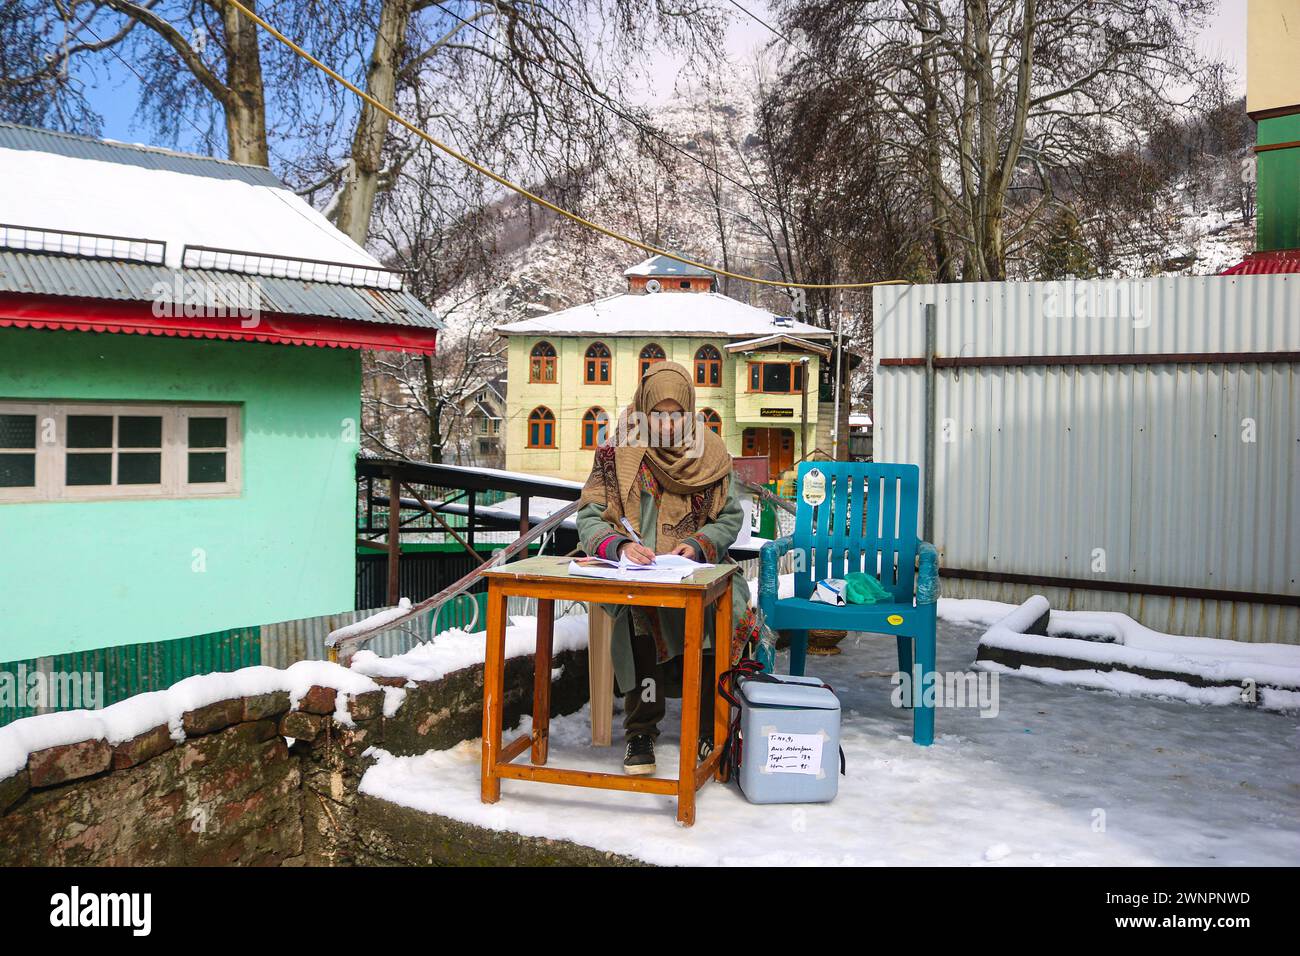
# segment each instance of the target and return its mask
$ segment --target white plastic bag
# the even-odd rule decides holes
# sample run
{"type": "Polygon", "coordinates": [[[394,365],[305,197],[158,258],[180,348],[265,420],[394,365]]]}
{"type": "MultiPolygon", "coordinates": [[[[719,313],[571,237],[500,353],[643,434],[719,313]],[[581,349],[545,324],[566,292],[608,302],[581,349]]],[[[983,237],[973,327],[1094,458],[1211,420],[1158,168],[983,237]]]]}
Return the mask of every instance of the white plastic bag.
{"type": "Polygon", "coordinates": [[[843,579],[824,579],[816,582],[815,590],[811,596],[811,600],[836,606],[842,606],[846,604],[845,590],[847,582],[843,579]]]}

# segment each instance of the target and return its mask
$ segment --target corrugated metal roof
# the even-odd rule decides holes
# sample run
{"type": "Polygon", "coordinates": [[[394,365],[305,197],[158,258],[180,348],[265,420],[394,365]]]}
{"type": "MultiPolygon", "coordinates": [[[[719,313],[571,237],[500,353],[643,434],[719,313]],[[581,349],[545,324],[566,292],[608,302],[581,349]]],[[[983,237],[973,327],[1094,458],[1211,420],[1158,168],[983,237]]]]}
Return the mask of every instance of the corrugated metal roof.
{"type": "Polygon", "coordinates": [[[283,184],[267,168],[236,163],[227,160],[189,155],[155,147],[109,141],[83,136],[0,122],[0,148],[46,152],[73,158],[86,159],[244,182],[249,184],[283,188],[283,184]]]}
{"type": "Polygon", "coordinates": [[[173,301],[199,300],[237,307],[251,305],[246,296],[256,294],[260,311],[287,315],[312,316],[381,324],[434,329],[444,327],[434,313],[408,292],[203,270],[174,270],[158,265],[0,250],[0,291],[28,294],[143,302],[157,301],[160,287],[171,294],[180,288],[180,294],[171,296],[173,301]]]}

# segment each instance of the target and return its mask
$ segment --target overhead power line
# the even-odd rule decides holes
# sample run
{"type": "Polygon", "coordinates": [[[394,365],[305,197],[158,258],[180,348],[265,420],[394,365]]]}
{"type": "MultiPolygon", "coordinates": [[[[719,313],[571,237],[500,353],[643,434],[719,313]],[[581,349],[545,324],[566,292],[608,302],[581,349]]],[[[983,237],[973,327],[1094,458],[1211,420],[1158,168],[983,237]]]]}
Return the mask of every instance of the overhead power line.
{"type": "Polygon", "coordinates": [[[769,22],[758,16],[735,0],[728,0],[732,5],[792,47],[795,46],[794,42],[786,35],[770,24],[769,22]]]}
{"type": "Polygon", "coordinates": [[[895,279],[850,283],[805,283],[774,280],[728,271],[655,246],[610,229],[552,202],[471,159],[412,123],[300,47],[260,16],[236,0],[227,0],[240,14],[263,29],[278,41],[384,115],[461,163],[528,200],[553,212],[581,226],[651,254],[661,256],[732,279],[783,289],[863,289],[883,285],[908,284],[906,280],[895,279]]]}
{"type": "MultiPolygon", "coordinates": [[[[654,128],[644,123],[640,119],[615,105],[604,94],[598,95],[590,90],[565,78],[561,73],[549,69],[537,62],[534,67],[585,98],[597,106],[608,111],[633,126],[644,135],[658,142],[700,166],[720,179],[725,180],[749,195],[758,203],[778,213],[782,212],[779,206],[749,185],[725,172],[662,135],[654,128]]],[[[470,20],[466,19],[450,9],[445,8],[441,11],[500,46],[502,41],[470,20]]],[[[839,244],[840,240],[823,235],[822,237],[839,244]]]]}

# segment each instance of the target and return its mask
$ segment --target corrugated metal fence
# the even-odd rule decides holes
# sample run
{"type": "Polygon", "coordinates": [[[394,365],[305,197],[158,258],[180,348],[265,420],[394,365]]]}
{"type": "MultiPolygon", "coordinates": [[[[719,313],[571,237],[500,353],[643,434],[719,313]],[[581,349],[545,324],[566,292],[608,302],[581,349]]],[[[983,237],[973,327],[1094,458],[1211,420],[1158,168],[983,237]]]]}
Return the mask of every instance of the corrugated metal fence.
{"type": "Polygon", "coordinates": [[[874,421],[877,459],[932,466],[923,481],[933,491],[930,537],[941,550],[944,594],[1016,601],[1040,591],[1058,608],[1121,610],[1157,630],[1254,641],[1300,642],[1300,392],[1300,279],[1284,275],[1040,283],[990,283],[876,288],[874,296],[875,346],[874,421]]]}
{"type": "MultiPolygon", "coordinates": [[[[190,675],[229,671],[260,664],[282,668],[300,660],[327,659],[325,639],[332,630],[364,618],[381,609],[386,590],[386,555],[363,553],[357,557],[357,606],[372,610],[356,610],[306,619],[252,626],[158,642],[101,648],[17,661],[0,662],[0,726],[22,717],[83,705],[106,706],[133,695],[166,688],[190,675]],[[102,699],[81,700],[82,695],[92,693],[102,679],[102,699]]],[[[436,617],[426,615],[396,630],[381,633],[369,647],[383,657],[399,654],[449,628],[484,629],[485,593],[464,595],[446,605],[436,617]]],[[[479,564],[464,551],[437,549],[406,554],[401,566],[403,592],[418,601],[433,594],[479,564]]],[[[510,609],[514,614],[527,613],[521,604],[510,609]]]]}
{"type": "MultiPolygon", "coordinates": [[[[191,675],[231,671],[260,664],[280,668],[302,660],[322,660],[328,657],[325,641],[331,631],[377,613],[382,608],[347,612],[153,643],[111,647],[0,664],[0,681],[9,681],[5,694],[0,694],[0,726],[23,717],[80,706],[106,706],[136,694],[164,689],[191,675]],[[102,675],[103,699],[71,700],[66,689],[75,684],[79,693],[90,688],[78,680],[82,676],[102,675]],[[57,684],[64,688],[60,697],[36,697],[35,687],[49,688],[57,684]],[[20,702],[9,698],[21,686],[23,696],[20,702]]],[[[366,648],[383,657],[398,655],[454,627],[480,633],[486,622],[486,593],[465,594],[444,606],[437,615],[424,615],[398,629],[379,633],[366,648]]],[[[508,616],[536,615],[535,601],[511,597],[508,603],[508,616]]],[[[561,602],[556,615],[586,610],[561,602]]]]}

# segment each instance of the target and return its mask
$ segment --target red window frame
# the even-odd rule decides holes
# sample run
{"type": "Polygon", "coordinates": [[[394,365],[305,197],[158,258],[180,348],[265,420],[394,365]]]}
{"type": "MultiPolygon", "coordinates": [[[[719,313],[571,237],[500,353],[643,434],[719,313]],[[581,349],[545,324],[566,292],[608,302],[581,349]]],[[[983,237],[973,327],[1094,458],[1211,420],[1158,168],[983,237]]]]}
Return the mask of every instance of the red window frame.
{"type": "Polygon", "coordinates": [[[666,360],[666,354],[663,348],[656,343],[649,343],[641,350],[639,360],[639,377],[643,377],[652,365],[658,362],[666,360]]]}
{"type": "Polygon", "coordinates": [[[720,352],[714,347],[709,344],[698,349],[695,356],[695,387],[717,388],[722,386],[722,364],[720,352]]]}
{"type": "Polygon", "coordinates": [[[555,434],[555,416],[548,407],[539,406],[530,413],[528,421],[527,448],[552,449],[556,447],[555,434]]]}
{"type": "Polygon", "coordinates": [[[798,394],[803,391],[803,381],[805,362],[783,362],[749,361],[748,368],[747,392],[751,393],[772,394],[798,394]],[[763,383],[765,376],[765,367],[771,365],[786,365],[790,367],[790,386],[786,391],[776,390],[769,390],[763,387],[763,383]],[[758,387],[755,387],[755,376],[757,372],[758,387]]]}
{"type": "Polygon", "coordinates": [[[586,351],[584,359],[584,384],[595,385],[602,385],[609,384],[611,380],[611,354],[609,348],[602,342],[594,342],[586,351]]]}
{"type": "Polygon", "coordinates": [[[594,449],[603,442],[609,419],[608,413],[601,407],[591,407],[584,415],[582,421],[582,441],[581,448],[586,449],[594,449]]]}
{"type": "Polygon", "coordinates": [[[556,351],[553,345],[545,340],[535,344],[530,353],[529,382],[534,383],[553,384],[556,380],[556,351]]]}

